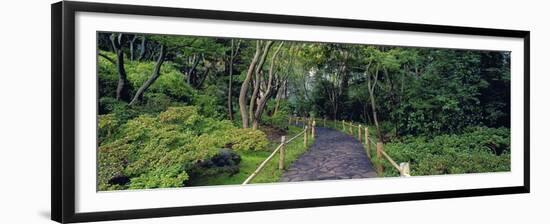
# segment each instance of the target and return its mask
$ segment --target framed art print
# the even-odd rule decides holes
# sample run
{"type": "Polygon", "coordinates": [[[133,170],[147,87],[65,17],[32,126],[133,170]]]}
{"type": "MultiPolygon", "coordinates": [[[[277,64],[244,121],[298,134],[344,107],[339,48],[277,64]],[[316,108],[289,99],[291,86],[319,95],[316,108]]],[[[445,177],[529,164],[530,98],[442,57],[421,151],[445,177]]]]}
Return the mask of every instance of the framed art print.
{"type": "Polygon", "coordinates": [[[356,20],[177,8],[63,1],[52,5],[52,219],[61,223],[294,208],[521,193],[529,193],[529,31],[356,20]]]}

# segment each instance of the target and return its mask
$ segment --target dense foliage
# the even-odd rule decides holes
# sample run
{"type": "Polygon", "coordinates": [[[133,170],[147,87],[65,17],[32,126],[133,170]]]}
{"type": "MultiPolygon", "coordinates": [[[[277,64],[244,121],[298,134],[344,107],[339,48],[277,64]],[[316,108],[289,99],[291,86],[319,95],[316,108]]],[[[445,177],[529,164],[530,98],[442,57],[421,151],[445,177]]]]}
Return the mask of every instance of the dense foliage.
{"type": "MultiPolygon", "coordinates": [[[[510,165],[510,52],[415,48],[345,44],[155,35],[113,33],[99,32],[98,37],[98,177],[100,190],[131,189],[173,187],[214,183],[236,183],[246,177],[280,140],[280,136],[300,132],[288,124],[288,116],[301,116],[360,122],[371,128],[373,137],[387,144],[386,151],[400,162],[409,161],[414,175],[506,171],[510,165]],[[224,176],[216,181],[210,178],[224,176]]],[[[294,151],[289,154],[290,163],[307,149],[297,144],[290,146],[294,151]]],[[[268,176],[260,177],[258,181],[275,181],[281,173],[274,168],[268,176]]],[[[385,175],[394,175],[390,168],[385,175]]]]}
{"type": "Polygon", "coordinates": [[[99,119],[99,128],[100,136],[104,136],[99,147],[99,182],[100,190],[121,189],[172,187],[184,186],[185,182],[189,179],[188,171],[194,168],[199,162],[208,160],[216,155],[221,148],[228,147],[236,151],[261,150],[267,146],[267,140],[265,134],[258,130],[238,129],[227,121],[220,121],[199,115],[196,107],[189,106],[170,107],[165,111],[156,116],[142,115],[132,119],[116,128],[117,122],[114,114],[102,115],[99,119]],[[116,182],[121,179],[128,179],[124,182],[116,182]]]}
{"type": "MultiPolygon", "coordinates": [[[[412,176],[422,175],[456,174],[489,172],[510,171],[510,134],[508,129],[504,128],[492,128],[480,127],[466,129],[463,134],[441,135],[434,138],[418,137],[409,137],[400,142],[392,142],[385,145],[385,150],[394,160],[402,162],[410,162],[412,176]]],[[[398,176],[399,174],[396,169],[391,166],[387,160],[382,160],[384,167],[384,176],[398,176]]]]}

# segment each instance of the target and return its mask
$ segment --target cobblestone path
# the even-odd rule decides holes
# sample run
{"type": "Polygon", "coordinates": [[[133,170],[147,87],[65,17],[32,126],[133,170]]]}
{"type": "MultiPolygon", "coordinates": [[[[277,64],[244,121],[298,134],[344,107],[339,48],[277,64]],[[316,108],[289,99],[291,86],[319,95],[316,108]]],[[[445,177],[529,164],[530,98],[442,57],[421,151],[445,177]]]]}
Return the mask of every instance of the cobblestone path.
{"type": "Polygon", "coordinates": [[[283,174],[280,181],[285,182],[321,180],[329,180],[364,178],[377,177],[376,172],[368,158],[362,144],[357,140],[350,136],[335,130],[326,128],[318,127],[316,130],[316,138],[314,143],[309,150],[296,160],[283,174]]]}

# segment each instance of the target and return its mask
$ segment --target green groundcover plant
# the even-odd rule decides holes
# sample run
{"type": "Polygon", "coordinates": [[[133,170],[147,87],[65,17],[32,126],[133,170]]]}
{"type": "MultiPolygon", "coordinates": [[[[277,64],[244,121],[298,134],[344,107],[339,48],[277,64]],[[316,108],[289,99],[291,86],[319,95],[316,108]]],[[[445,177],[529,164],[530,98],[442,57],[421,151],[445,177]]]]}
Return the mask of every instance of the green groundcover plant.
{"type": "Polygon", "coordinates": [[[216,155],[221,148],[230,148],[236,151],[248,151],[263,150],[268,144],[265,134],[261,131],[248,129],[239,129],[227,121],[220,121],[199,115],[196,107],[190,106],[183,106],[179,107],[170,107],[165,111],[156,116],[148,115],[141,115],[128,121],[124,124],[120,124],[115,114],[100,115],[99,120],[99,131],[104,137],[99,148],[99,190],[105,190],[180,187],[190,178],[188,171],[194,168],[199,162],[207,160],[216,155]]]}

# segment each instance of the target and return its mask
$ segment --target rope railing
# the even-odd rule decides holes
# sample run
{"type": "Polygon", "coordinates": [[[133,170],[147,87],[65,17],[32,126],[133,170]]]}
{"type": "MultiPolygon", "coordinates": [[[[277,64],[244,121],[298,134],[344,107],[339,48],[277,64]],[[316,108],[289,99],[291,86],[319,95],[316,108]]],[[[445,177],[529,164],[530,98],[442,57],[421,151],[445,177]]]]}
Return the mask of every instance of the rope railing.
{"type": "MultiPolygon", "coordinates": [[[[257,168],[241,185],[245,185],[249,183],[260,173],[269,161],[278,153],[280,154],[278,165],[280,170],[284,170],[285,152],[285,146],[289,143],[297,138],[302,135],[304,135],[304,147],[307,147],[308,135],[307,131],[309,130],[307,124],[304,128],[304,130],[297,134],[293,137],[288,140],[286,140],[286,136],[281,136],[281,142],[273,151],[257,168]]],[[[314,135],[314,127],[313,125],[311,129],[312,131],[312,138],[314,135]]]]}
{"type": "MultiPolygon", "coordinates": [[[[376,149],[376,158],[381,159],[385,159],[396,169],[397,169],[401,176],[406,177],[410,177],[410,166],[408,162],[403,162],[398,165],[383,149],[383,142],[373,140],[369,135],[369,130],[367,125],[361,124],[354,125],[352,121],[347,122],[343,119],[341,122],[341,130],[345,133],[347,133],[355,137],[363,144],[367,146],[367,150],[366,150],[368,158],[370,159],[372,158],[371,153],[372,145],[375,145],[376,149]]],[[[297,125],[299,120],[303,121],[305,126],[307,120],[309,122],[313,121],[314,122],[321,119],[316,118],[290,117],[289,120],[289,125],[294,120],[297,125]]],[[[334,129],[340,129],[336,126],[338,126],[340,121],[328,120],[326,118],[322,118],[323,126],[327,128],[327,123],[333,123],[334,129]]],[[[381,164],[377,164],[376,168],[378,173],[382,173],[384,168],[381,164]]]]}

